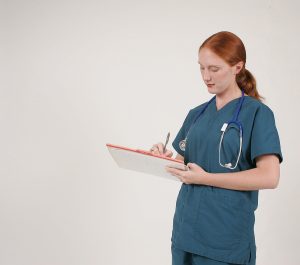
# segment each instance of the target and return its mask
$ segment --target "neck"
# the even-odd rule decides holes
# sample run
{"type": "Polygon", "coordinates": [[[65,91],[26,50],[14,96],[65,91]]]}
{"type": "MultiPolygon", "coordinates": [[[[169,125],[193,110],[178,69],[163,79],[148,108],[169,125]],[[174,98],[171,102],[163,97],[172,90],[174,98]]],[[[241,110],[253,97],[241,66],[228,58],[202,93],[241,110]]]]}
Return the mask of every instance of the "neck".
{"type": "Polygon", "coordinates": [[[216,94],[216,106],[218,110],[220,109],[230,101],[240,97],[242,96],[242,92],[240,88],[238,86],[233,89],[228,89],[222,93],[216,94]]]}

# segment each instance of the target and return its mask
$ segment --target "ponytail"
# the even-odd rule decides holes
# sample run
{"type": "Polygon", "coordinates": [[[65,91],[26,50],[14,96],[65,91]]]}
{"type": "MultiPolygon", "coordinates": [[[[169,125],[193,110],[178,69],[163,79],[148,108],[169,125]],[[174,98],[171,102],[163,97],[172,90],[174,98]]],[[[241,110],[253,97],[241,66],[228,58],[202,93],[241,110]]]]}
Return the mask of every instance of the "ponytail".
{"type": "Polygon", "coordinates": [[[241,71],[236,75],[236,81],[239,87],[244,90],[247,95],[255,98],[260,101],[264,99],[258,92],[256,86],[256,81],[254,77],[249,70],[247,70],[244,66],[241,71]]]}

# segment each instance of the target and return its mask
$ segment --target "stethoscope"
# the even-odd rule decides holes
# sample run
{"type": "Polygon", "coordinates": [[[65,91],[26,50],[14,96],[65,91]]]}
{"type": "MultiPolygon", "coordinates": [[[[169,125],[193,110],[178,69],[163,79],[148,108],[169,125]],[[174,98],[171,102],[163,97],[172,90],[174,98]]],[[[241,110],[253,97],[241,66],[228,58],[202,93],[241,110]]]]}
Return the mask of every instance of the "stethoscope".
{"type": "MultiPolygon", "coordinates": [[[[242,148],[243,128],[241,122],[237,120],[245,97],[244,95],[244,91],[242,88],[242,96],[239,100],[238,105],[233,116],[232,120],[226,123],[225,122],[221,128],[222,135],[221,133],[221,135],[219,145],[219,162],[220,166],[230,169],[234,170],[237,166],[240,158],[242,148]],[[234,124],[238,126],[239,130],[239,136],[240,140],[238,157],[234,166],[229,162],[224,164],[221,161],[221,149],[224,136],[225,133],[227,128],[229,124],[234,124]]],[[[200,113],[197,115],[189,129],[187,134],[184,140],[179,141],[179,148],[184,152],[185,152],[188,136],[191,130],[199,118],[205,111],[209,105],[216,97],[215,95],[213,98],[208,101],[202,109],[200,113]]]]}

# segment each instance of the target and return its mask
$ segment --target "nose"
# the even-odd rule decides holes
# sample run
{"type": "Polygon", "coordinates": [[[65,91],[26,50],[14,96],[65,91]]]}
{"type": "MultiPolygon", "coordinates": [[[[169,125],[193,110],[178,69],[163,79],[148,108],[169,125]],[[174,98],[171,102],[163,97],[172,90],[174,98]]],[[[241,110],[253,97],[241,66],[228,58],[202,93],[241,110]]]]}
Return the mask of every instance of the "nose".
{"type": "Polygon", "coordinates": [[[206,70],[206,69],[202,71],[202,77],[205,82],[207,82],[211,80],[211,77],[208,70],[206,70]]]}

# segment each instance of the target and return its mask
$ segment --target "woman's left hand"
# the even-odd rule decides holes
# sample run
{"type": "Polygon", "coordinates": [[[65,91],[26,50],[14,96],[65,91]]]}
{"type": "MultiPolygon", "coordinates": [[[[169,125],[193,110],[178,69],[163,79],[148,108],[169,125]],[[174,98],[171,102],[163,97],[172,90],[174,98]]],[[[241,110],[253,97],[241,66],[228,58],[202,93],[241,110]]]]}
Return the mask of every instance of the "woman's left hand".
{"type": "Polygon", "coordinates": [[[174,176],[178,177],[183,183],[188,184],[205,184],[204,181],[204,180],[208,173],[205,171],[198,165],[194,163],[188,163],[187,165],[189,169],[190,170],[185,171],[173,168],[167,166],[166,169],[166,170],[174,176]]]}

